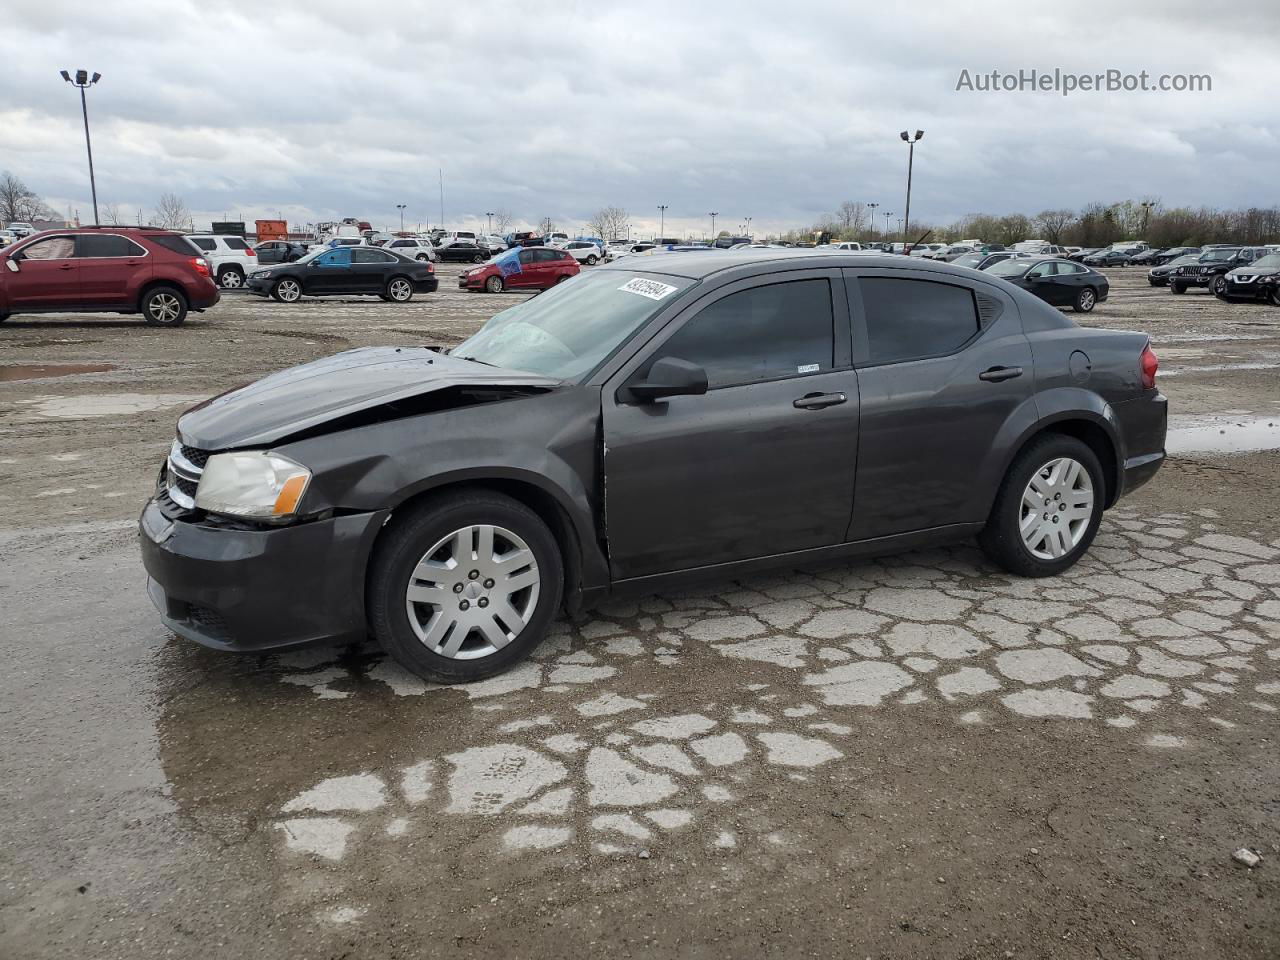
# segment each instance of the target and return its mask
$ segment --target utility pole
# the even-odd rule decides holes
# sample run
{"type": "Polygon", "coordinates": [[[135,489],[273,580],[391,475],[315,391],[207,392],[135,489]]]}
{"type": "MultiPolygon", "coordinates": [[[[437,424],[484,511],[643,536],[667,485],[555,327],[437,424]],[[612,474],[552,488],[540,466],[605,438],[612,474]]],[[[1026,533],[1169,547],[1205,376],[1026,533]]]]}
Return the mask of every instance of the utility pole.
{"type": "Polygon", "coordinates": [[[718,212],[714,211],[709,213],[711,220],[711,239],[714,243],[715,235],[715,219],[718,215],[718,212]]]}
{"type": "Polygon", "coordinates": [[[668,205],[663,204],[658,206],[660,213],[660,227],[657,239],[661,240],[664,236],[665,216],[665,210],[668,209],[668,205]]]}
{"type": "Polygon", "coordinates": [[[402,203],[396,205],[400,215],[400,232],[404,233],[404,211],[407,205],[402,203]]]}
{"type": "Polygon", "coordinates": [[[487,233],[492,235],[492,218],[495,214],[492,212],[487,212],[486,215],[488,219],[488,228],[487,233]]]}
{"type": "Polygon", "coordinates": [[[875,234],[875,224],[874,220],[875,214],[875,209],[881,205],[876,202],[868,202],[867,205],[871,212],[869,221],[870,225],[871,239],[874,240],[875,234]]]}
{"type": "Polygon", "coordinates": [[[440,214],[440,221],[439,225],[440,229],[444,229],[444,201],[442,168],[438,168],[439,180],[440,214]]]}
{"type": "Polygon", "coordinates": [[[94,212],[94,224],[99,225],[99,218],[96,194],[96,182],[94,173],[89,126],[87,116],[87,102],[85,92],[87,88],[97,83],[102,76],[98,73],[93,73],[91,79],[87,70],[80,69],[75,72],[74,80],[67,70],[60,71],[62,78],[66,81],[79,89],[82,103],[82,111],[86,141],[91,189],[94,212]]]}

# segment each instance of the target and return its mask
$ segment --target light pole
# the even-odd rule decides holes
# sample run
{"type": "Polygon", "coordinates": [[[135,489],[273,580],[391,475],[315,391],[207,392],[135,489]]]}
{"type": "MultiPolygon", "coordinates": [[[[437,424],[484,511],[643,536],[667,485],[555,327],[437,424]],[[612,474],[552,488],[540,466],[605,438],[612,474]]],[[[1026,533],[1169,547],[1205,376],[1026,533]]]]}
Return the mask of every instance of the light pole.
{"type": "Polygon", "coordinates": [[[495,214],[492,212],[487,212],[486,216],[488,219],[488,233],[492,235],[492,218],[495,214]]]}
{"type": "Polygon", "coordinates": [[[657,239],[661,240],[664,235],[665,211],[668,207],[666,204],[657,206],[660,212],[660,227],[659,234],[657,239]]]}
{"type": "Polygon", "coordinates": [[[88,71],[79,68],[73,79],[67,70],[60,71],[62,78],[80,90],[90,176],[91,188],[94,210],[94,225],[99,224],[98,209],[96,198],[96,184],[93,166],[91,144],[87,114],[87,102],[85,94],[86,89],[99,81],[101,74],[94,72],[90,78],[88,71]]]}
{"type": "Polygon", "coordinates": [[[906,240],[906,233],[909,229],[909,223],[911,188],[914,145],[923,137],[924,131],[916,130],[913,137],[905,130],[900,133],[901,139],[909,144],[909,158],[905,218],[905,225],[903,231],[904,245],[906,240]]]}
{"type": "Polygon", "coordinates": [[[715,238],[715,219],[718,215],[718,212],[714,211],[710,211],[709,215],[711,219],[711,238],[713,242],[715,238]]]}
{"type": "Polygon", "coordinates": [[[875,227],[874,225],[875,209],[881,205],[875,202],[868,202],[867,205],[871,211],[870,218],[870,224],[871,240],[874,241],[874,233],[875,227]]]}
{"type": "Polygon", "coordinates": [[[1140,204],[1144,210],[1143,229],[1142,227],[1143,237],[1145,241],[1149,221],[1150,211],[1156,204],[1154,201],[1144,201],[1140,204]]]}
{"type": "Polygon", "coordinates": [[[885,235],[887,240],[891,233],[890,224],[891,226],[891,219],[893,216],[893,212],[886,212],[882,214],[886,220],[885,235]]]}
{"type": "Polygon", "coordinates": [[[750,230],[750,226],[752,221],[752,217],[745,217],[745,229],[744,233],[747,237],[751,237],[750,230]]]}
{"type": "Polygon", "coordinates": [[[400,214],[400,232],[404,233],[404,211],[407,205],[402,203],[400,204],[395,204],[400,214]]]}

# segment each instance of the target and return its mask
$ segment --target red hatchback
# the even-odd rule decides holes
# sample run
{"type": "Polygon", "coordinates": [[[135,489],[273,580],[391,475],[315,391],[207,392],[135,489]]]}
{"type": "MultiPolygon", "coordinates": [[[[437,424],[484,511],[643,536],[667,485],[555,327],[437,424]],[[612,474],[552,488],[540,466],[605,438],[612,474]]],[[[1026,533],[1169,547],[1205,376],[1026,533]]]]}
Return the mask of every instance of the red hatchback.
{"type": "Polygon", "coordinates": [[[196,248],[180,234],[156,228],[118,227],[88,227],[38,233],[0,252],[0,322],[11,315],[56,312],[86,312],[141,313],[148,324],[172,326],[182,324],[189,310],[200,311],[216,304],[220,296],[207,262],[196,248]]]}
{"type": "Polygon", "coordinates": [[[534,248],[513,248],[482,265],[466,271],[459,277],[459,288],[497,293],[505,289],[520,290],[543,290],[580,273],[579,264],[569,252],[553,248],[538,247],[534,248]]]}

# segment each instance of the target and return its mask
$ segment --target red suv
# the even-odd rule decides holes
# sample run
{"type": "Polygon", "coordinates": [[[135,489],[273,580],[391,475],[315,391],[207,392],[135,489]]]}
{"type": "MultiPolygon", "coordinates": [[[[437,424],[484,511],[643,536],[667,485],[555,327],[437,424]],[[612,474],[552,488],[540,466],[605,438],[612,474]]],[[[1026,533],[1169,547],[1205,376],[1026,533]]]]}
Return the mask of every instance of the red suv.
{"type": "Polygon", "coordinates": [[[496,293],[506,289],[520,290],[525,289],[542,290],[578,274],[580,270],[577,260],[569,253],[555,248],[536,247],[532,248],[512,248],[484,265],[465,271],[459,278],[459,287],[463,289],[480,290],[496,293]]]}
{"type": "Polygon", "coordinates": [[[141,313],[148,324],[174,326],[183,323],[189,309],[200,311],[216,304],[220,295],[201,252],[180,234],[156,228],[118,227],[87,227],[39,233],[0,251],[0,322],[12,314],[52,312],[96,312],[141,313]]]}

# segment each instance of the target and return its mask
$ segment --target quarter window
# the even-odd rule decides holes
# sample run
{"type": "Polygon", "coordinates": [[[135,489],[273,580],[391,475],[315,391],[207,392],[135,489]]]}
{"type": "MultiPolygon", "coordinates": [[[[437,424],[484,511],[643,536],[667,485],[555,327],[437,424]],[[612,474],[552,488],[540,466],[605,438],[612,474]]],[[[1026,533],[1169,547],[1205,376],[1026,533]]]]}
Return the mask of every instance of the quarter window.
{"type": "Polygon", "coordinates": [[[956,351],[979,331],[979,321],[973,295],[968,289],[948,284],[913,279],[863,278],[860,282],[868,339],[869,364],[880,364],[943,355],[956,351]]]}
{"type": "Polygon", "coordinates": [[[188,237],[189,240],[202,250],[208,252],[216,249],[216,241],[210,238],[194,237],[188,237]]]}
{"type": "Polygon", "coordinates": [[[394,262],[395,258],[392,255],[373,248],[355,247],[352,250],[353,262],[360,264],[378,264],[390,262],[394,262]]]}
{"type": "Polygon", "coordinates": [[[829,281],[819,278],[755,287],[728,295],[704,308],[663,345],[653,358],[676,357],[701,365],[707,373],[709,388],[725,387],[831,370],[833,363],[833,316],[829,281]]]}
{"type": "Polygon", "coordinates": [[[249,249],[248,244],[242,239],[238,237],[226,237],[222,240],[227,247],[233,250],[241,251],[249,249]]]}

